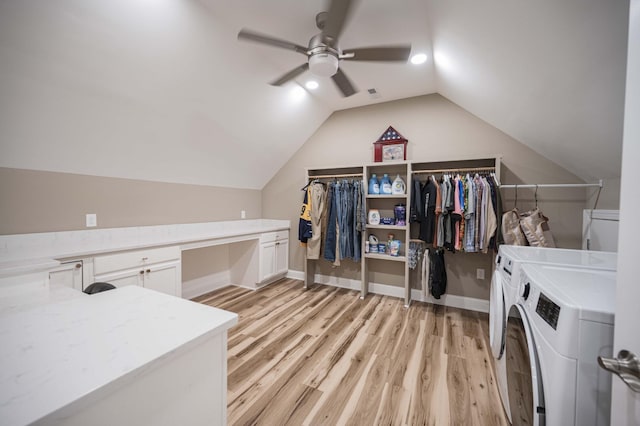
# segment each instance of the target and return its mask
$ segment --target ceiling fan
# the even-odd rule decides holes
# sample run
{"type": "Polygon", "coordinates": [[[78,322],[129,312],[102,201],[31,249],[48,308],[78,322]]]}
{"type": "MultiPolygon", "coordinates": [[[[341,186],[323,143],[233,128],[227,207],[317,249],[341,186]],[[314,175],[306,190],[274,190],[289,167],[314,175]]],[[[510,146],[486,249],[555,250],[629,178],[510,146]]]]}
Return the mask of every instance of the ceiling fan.
{"type": "Polygon", "coordinates": [[[348,16],[354,0],[331,0],[327,12],[320,12],[316,17],[316,25],[321,32],[313,36],[306,47],[294,43],[244,29],[238,33],[238,39],[252,41],[294,51],[307,56],[307,62],[297,67],[270,83],[275,86],[280,86],[304,72],[309,70],[315,75],[323,77],[331,77],[344,97],[349,97],[358,91],[338,65],[341,60],[395,62],[406,62],[411,52],[411,45],[385,46],[378,46],[343,50],[338,47],[338,40],[348,16]]]}

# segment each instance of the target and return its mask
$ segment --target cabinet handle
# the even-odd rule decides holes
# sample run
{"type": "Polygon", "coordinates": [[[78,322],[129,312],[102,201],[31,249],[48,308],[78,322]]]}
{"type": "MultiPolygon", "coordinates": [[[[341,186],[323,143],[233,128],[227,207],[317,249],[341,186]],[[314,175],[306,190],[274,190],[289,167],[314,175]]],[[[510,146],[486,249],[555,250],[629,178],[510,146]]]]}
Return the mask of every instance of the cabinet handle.
{"type": "Polygon", "coordinates": [[[142,260],[143,262],[148,260],[148,257],[143,257],[142,260]]]}
{"type": "Polygon", "coordinates": [[[147,268],[146,273],[150,273],[151,271],[152,270],[148,269],[147,268]]]}
{"type": "Polygon", "coordinates": [[[75,265],[75,267],[76,269],[80,269],[82,266],[83,265],[79,263],[75,265]]]}
{"type": "Polygon", "coordinates": [[[142,270],[138,273],[142,275],[144,274],[144,270],[142,270]]]}

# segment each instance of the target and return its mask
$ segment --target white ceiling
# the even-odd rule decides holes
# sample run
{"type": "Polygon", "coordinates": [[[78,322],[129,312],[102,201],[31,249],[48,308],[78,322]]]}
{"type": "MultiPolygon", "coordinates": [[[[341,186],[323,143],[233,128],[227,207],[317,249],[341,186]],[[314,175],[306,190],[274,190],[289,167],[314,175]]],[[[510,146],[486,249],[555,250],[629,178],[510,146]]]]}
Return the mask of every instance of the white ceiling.
{"type": "MultiPolygon", "coordinates": [[[[370,0],[357,2],[340,40],[342,48],[410,42],[414,53],[426,52],[429,59],[425,65],[341,62],[341,67],[361,91],[350,98],[342,98],[329,79],[320,80],[321,87],[312,94],[332,111],[401,98],[437,92],[588,181],[619,176],[620,171],[628,9],[628,2],[601,0],[482,1],[470,0],[370,0]],[[373,100],[365,91],[375,87],[382,97],[373,100]]],[[[313,17],[326,7],[322,1],[275,0],[271,1],[247,0],[228,2],[202,0],[214,15],[224,16],[230,30],[236,33],[243,27],[304,45],[317,31],[313,17]]],[[[304,62],[304,57],[298,53],[247,42],[237,42],[234,49],[252,54],[256,69],[264,62],[271,63],[278,72],[251,76],[265,84],[304,62]]],[[[295,80],[302,85],[313,76],[307,72],[295,80]]]]}
{"type": "Polygon", "coordinates": [[[368,0],[358,1],[339,41],[343,49],[410,42],[414,52],[427,52],[428,60],[424,65],[341,62],[341,67],[361,92],[343,99],[330,79],[320,79],[320,87],[293,102],[290,95],[310,78],[309,72],[279,88],[266,84],[305,61],[304,55],[235,39],[239,29],[246,28],[304,45],[316,32],[315,15],[326,7],[323,0],[57,0],[48,2],[0,1],[0,166],[164,181],[261,189],[333,111],[437,92],[588,181],[620,176],[628,7],[626,0],[508,0],[368,0]],[[373,100],[366,91],[374,87],[381,96],[373,100]]]}

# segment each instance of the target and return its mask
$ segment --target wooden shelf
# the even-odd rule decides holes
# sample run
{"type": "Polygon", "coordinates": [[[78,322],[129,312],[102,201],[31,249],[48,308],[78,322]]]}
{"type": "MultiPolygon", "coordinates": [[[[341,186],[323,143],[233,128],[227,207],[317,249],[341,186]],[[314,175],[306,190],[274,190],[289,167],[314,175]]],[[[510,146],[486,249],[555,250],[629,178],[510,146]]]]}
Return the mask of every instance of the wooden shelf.
{"type": "Polygon", "coordinates": [[[393,256],[385,254],[367,253],[365,255],[366,258],[371,259],[387,260],[401,262],[406,262],[406,256],[393,256]]]}
{"type": "Polygon", "coordinates": [[[409,228],[407,226],[387,225],[379,224],[381,225],[373,225],[367,224],[365,229],[381,229],[390,230],[405,231],[409,228]]]}
{"type": "Polygon", "coordinates": [[[407,198],[407,194],[368,194],[367,193],[366,198],[373,199],[405,199],[407,198]]]}

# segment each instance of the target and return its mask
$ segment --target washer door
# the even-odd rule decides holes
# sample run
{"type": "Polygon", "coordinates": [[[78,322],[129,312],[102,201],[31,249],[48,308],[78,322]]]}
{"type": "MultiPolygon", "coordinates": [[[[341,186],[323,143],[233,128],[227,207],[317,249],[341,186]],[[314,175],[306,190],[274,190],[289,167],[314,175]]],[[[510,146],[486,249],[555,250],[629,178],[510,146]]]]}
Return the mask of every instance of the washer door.
{"type": "Polygon", "coordinates": [[[490,339],[490,343],[493,355],[497,359],[501,359],[504,353],[506,334],[505,305],[504,290],[502,276],[497,267],[492,276],[490,299],[489,329],[490,339]]]}
{"type": "Polygon", "coordinates": [[[513,426],[522,425],[536,425],[541,426],[545,424],[545,414],[543,388],[540,366],[532,332],[528,319],[521,305],[513,305],[509,312],[507,327],[506,350],[506,363],[509,407],[513,426]]]}

